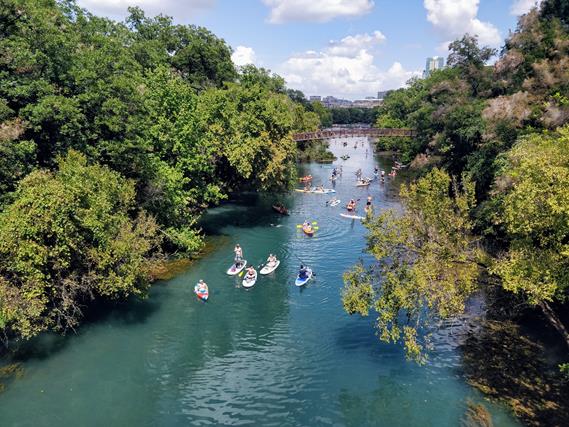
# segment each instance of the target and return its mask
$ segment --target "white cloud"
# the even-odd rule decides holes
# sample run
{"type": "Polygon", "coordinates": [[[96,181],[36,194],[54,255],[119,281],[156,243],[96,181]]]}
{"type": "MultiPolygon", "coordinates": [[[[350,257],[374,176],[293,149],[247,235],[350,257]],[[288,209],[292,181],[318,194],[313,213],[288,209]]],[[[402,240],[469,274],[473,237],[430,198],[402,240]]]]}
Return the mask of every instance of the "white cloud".
{"type": "Polygon", "coordinates": [[[153,16],[159,14],[163,14],[175,17],[177,21],[194,15],[196,11],[212,8],[215,4],[217,0],[121,0],[78,0],[78,4],[96,15],[108,16],[116,19],[128,16],[127,8],[130,6],[137,6],[143,9],[148,16],[153,16]]]}
{"type": "Polygon", "coordinates": [[[274,23],[282,23],[296,21],[326,22],[338,17],[350,17],[363,15],[369,13],[374,7],[374,0],[263,0],[264,3],[271,8],[269,22],[274,23]]]}
{"type": "Polygon", "coordinates": [[[375,63],[375,57],[370,51],[373,47],[382,42],[386,38],[377,30],[371,34],[362,34],[346,37],[339,41],[331,41],[328,46],[321,51],[308,51],[290,56],[278,71],[286,79],[288,86],[301,90],[309,95],[331,95],[353,99],[376,95],[378,90],[400,88],[411,77],[421,74],[417,71],[408,71],[398,62],[393,63],[387,70],[382,71],[375,63]]]}
{"type": "Polygon", "coordinates": [[[456,39],[467,33],[478,36],[480,43],[484,45],[497,46],[501,43],[502,38],[497,28],[492,24],[488,22],[482,22],[477,17],[479,6],[479,0],[424,0],[424,6],[427,11],[427,20],[432,23],[435,28],[445,40],[456,39]]]}
{"type": "Polygon", "coordinates": [[[363,49],[370,49],[385,40],[385,36],[379,31],[375,31],[371,34],[366,33],[353,36],[349,36],[345,37],[339,41],[330,41],[327,52],[334,55],[351,57],[355,56],[363,49]]]}
{"type": "Polygon", "coordinates": [[[253,48],[244,46],[237,46],[235,50],[231,56],[233,63],[238,66],[241,66],[249,64],[255,64],[256,60],[256,56],[253,48]]]}
{"type": "Polygon", "coordinates": [[[515,0],[510,9],[511,14],[516,16],[520,16],[530,11],[532,8],[540,5],[542,0],[515,0]]]}

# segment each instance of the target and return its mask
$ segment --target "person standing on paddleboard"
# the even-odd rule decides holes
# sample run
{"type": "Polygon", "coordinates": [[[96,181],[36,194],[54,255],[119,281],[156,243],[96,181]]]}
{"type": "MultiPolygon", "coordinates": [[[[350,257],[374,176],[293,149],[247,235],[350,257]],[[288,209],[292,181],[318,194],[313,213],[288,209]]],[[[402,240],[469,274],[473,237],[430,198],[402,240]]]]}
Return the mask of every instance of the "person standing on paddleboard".
{"type": "Polygon", "coordinates": [[[237,243],[234,249],[235,257],[235,264],[238,265],[240,264],[243,258],[243,251],[239,244],[240,243],[237,243]]]}

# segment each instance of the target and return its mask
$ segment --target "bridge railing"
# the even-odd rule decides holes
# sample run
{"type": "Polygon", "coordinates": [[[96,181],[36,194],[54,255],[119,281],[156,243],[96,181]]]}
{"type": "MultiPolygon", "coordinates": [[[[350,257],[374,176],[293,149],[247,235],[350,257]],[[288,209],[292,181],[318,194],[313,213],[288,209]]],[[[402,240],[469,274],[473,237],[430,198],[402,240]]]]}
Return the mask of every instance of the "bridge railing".
{"type": "Polygon", "coordinates": [[[354,129],[322,130],[321,131],[298,133],[293,135],[293,139],[296,141],[303,141],[334,138],[351,137],[411,137],[416,136],[417,132],[413,129],[405,128],[365,128],[359,129],[354,129]]]}

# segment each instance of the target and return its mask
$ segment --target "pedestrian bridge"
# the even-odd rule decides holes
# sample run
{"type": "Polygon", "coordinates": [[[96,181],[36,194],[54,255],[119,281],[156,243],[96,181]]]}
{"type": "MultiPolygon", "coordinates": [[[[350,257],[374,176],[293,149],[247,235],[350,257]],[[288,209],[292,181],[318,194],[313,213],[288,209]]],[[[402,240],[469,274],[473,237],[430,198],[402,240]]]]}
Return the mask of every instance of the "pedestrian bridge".
{"type": "Polygon", "coordinates": [[[298,142],[303,141],[337,138],[352,137],[373,137],[377,138],[384,137],[412,137],[417,135],[416,130],[407,128],[342,128],[344,129],[326,130],[311,132],[298,133],[293,135],[293,139],[298,142]]]}

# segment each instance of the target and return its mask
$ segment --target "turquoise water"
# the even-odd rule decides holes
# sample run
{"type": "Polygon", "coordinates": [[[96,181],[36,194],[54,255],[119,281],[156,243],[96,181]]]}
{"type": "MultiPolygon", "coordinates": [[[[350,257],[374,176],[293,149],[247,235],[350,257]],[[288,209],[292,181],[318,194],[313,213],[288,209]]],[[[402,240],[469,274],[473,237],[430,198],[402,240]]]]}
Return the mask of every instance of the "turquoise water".
{"type": "MultiPolygon", "coordinates": [[[[339,217],[340,207],[325,207],[328,196],[294,193],[282,198],[292,215],[284,218],[270,210],[272,199],[250,194],[209,212],[203,224],[214,250],[174,279],[154,285],[148,299],[105,308],[93,313],[77,333],[65,337],[45,336],[25,347],[15,359],[23,364],[23,376],[11,381],[0,397],[0,426],[197,426],[208,425],[343,426],[459,426],[468,400],[481,401],[480,395],[464,383],[460,375],[460,359],[448,334],[440,334],[438,351],[423,368],[405,360],[401,347],[378,342],[371,318],[350,317],[343,312],[340,299],[343,271],[364,255],[365,229],[360,223],[339,217]],[[239,280],[224,274],[232,261],[233,246],[238,242],[244,249],[245,258],[257,265],[274,251],[282,263],[274,274],[260,278],[254,288],[246,290],[239,286],[239,280]],[[312,266],[317,276],[304,289],[293,286],[300,259],[312,266]],[[194,283],[202,277],[210,286],[210,302],[199,303],[192,292],[194,283]],[[306,219],[319,222],[315,237],[307,237],[295,226],[306,219]]],[[[362,198],[359,212],[368,193],[373,196],[376,209],[398,208],[395,182],[388,179],[384,186],[375,181],[370,188],[355,188],[354,171],[360,166],[370,177],[377,160],[364,152],[369,148],[365,139],[350,139],[347,148],[338,140],[331,145],[338,156],[348,152],[352,157],[343,164],[343,177],[336,182],[337,196],[344,202],[351,197],[362,198]]],[[[518,426],[504,408],[486,403],[493,416],[494,426],[518,426]]],[[[308,165],[300,172],[309,173],[329,187],[330,165],[308,165]]],[[[379,159],[381,167],[390,169],[390,159],[379,159]]]]}

